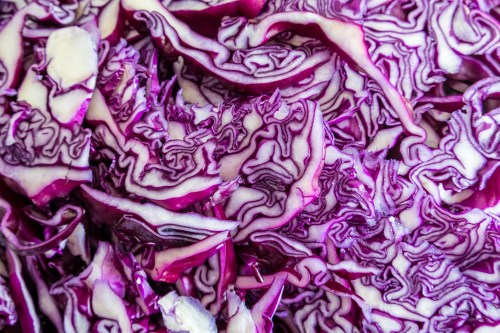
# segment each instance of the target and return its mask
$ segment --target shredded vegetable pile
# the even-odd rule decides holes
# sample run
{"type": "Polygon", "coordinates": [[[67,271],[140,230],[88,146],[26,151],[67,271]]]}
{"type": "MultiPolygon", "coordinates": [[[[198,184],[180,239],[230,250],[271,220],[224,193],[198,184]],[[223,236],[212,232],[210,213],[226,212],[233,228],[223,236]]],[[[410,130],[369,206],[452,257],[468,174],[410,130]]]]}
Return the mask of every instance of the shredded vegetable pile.
{"type": "Polygon", "coordinates": [[[0,5],[0,326],[1,332],[116,333],[147,332],[230,333],[374,333],[379,332],[492,333],[500,330],[500,0],[1,0],[0,5]]]}

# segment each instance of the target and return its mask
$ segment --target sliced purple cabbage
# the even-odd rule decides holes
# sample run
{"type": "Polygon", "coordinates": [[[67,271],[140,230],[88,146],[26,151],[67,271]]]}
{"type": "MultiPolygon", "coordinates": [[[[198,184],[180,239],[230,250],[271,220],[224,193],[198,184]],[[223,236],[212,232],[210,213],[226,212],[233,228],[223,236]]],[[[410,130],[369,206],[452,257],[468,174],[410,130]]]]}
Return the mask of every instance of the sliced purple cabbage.
{"type": "MultiPolygon", "coordinates": [[[[219,119],[215,130],[220,149],[221,176],[223,180],[230,181],[240,176],[245,179],[226,201],[225,210],[227,218],[241,220],[240,230],[234,240],[241,240],[252,232],[265,228],[276,228],[285,224],[313,200],[319,194],[318,179],[324,160],[323,139],[323,125],[317,105],[302,100],[289,105],[283,102],[277,92],[267,99],[261,99],[223,104],[219,108],[219,119]],[[293,132],[300,129],[300,135],[292,136],[293,132]]],[[[199,121],[207,120],[200,115],[199,121]]]]}
{"type": "Polygon", "coordinates": [[[252,18],[258,15],[265,4],[265,0],[219,0],[210,2],[201,0],[164,0],[160,2],[172,13],[177,17],[191,26],[194,30],[203,35],[209,36],[213,36],[217,34],[221,19],[227,16],[242,16],[252,18]]]}
{"type": "Polygon", "coordinates": [[[18,253],[24,255],[31,255],[45,253],[50,251],[57,247],[70,236],[82,220],[83,211],[80,207],[68,205],[61,207],[53,216],[48,218],[39,212],[33,211],[33,215],[29,213],[29,207],[24,208],[24,214],[16,214],[9,202],[0,199],[0,206],[4,212],[0,225],[0,230],[5,238],[9,246],[13,248],[18,253]],[[39,224],[43,229],[43,239],[41,241],[32,230],[33,224],[39,224]]]}
{"type": "Polygon", "coordinates": [[[73,131],[60,125],[47,110],[35,109],[24,102],[11,104],[11,114],[4,114],[0,116],[0,176],[9,187],[31,199],[36,205],[43,206],[56,197],[65,196],[80,184],[92,181],[92,175],[89,165],[90,143],[90,130],[79,127],[73,131]]]}
{"type": "Polygon", "coordinates": [[[114,225],[121,230],[125,237],[131,231],[136,231],[130,236],[137,237],[144,242],[183,242],[191,240],[199,240],[206,236],[210,236],[221,232],[225,232],[233,230],[238,226],[239,222],[235,221],[222,221],[215,218],[208,217],[192,212],[184,213],[169,211],[159,206],[149,203],[142,203],[133,201],[129,199],[111,196],[87,186],[81,186],[78,191],[83,201],[93,209],[90,215],[95,223],[103,223],[114,225]]]}
{"type": "Polygon", "coordinates": [[[409,132],[418,135],[423,135],[422,131],[412,121],[412,112],[405,101],[370,59],[363,41],[364,33],[360,26],[334,19],[326,19],[321,16],[313,14],[288,15],[284,13],[280,13],[268,16],[254,24],[243,18],[224,21],[218,35],[218,42],[204,43],[205,38],[189,30],[189,34],[180,37],[175,35],[175,29],[186,28],[184,24],[176,19],[155,0],[149,0],[136,4],[124,2],[125,10],[132,13],[138,12],[132,16],[137,20],[145,21],[152,33],[153,38],[158,40],[169,41],[169,47],[215,75],[239,87],[252,92],[270,91],[283,86],[281,82],[285,79],[287,84],[300,81],[309,75],[313,69],[322,63],[314,57],[303,64],[308,65],[310,69],[298,67],[292,71],[287,71],[285,76],[278,71],[271,80],[263,79],[251,72],[252,76],[248,79],[248,70],[237,63],[227,62],[231,50],[236,50],[259,47],[284,30],[295,29],[300,33],[310,36],[312,32],[317,33],[317,38],[323,40],[327,46],[341,54],[349,62],[355,64],[377,82],[388,99],[395,109],[403,124],[409,132]],[[337,30],[343,31],[343,35],[332,33],[337,30]],[[314,29],[303,29],[311,24],[314,29]],[[250,31],[263,32],[249,35],[250,31]],[[164,29],[164,21],[170,28],[164,29]],[[205,46],[211,46],[203,52],[205,46]],[[233,75],[240,71],[242,75],[233,75]],[[162,38],[165,33],[168,39],[162,38]],[[153,14],[146,14],[150,10],[153,14]]]}
{"type": "Polygon", "coordinates": [[[0,329],[4,329],[7,326],[12,326],[17,322],[18,318],[16,310],[16,306],[12,298],[8,282],[5,277],[1,276],[0,281],[0,329]]]}
{"type": "Polygon", "coordinates": [[[158,312],[157,296],[153,294],[142,270],[138,269],[133,259],[116,252],[109,243],[100,242],[92,262],[77,276],[69,276],[51,287],[51,294],[66,298],[66,309],[64,313],[64,328],[66,332],[73,332],[90,331],[91,327],[99,333],[106,326],[114,327],[122,332],[133,332],[141,326],[143,330],[147,330],[148,324],[147,316],[158,312]]]}
{"type": "Polygon", "coordinates": [[[170,102],[169,92],[173,83],[168,81],[160,88],[156,71],[157,50],[141,49],[146,55],[143,60],[138,50],[122,41],[111,52],[99,79],[86,119],[94,128],[94,141],[96,152],[93,157],[94,163],[98,163],[97,176],[104,182],[112,182],[104,187],[123,187],[125,191],[141,197],[146,197],[169,209],[179,210],[207,197],[214,191],[221,182],[216,162],[212,156],[216,145],[214,140],[208,140],[197,133],[185,133],[183,123],[167,122],[163,113],[173,106],[161,104],[170,102]],[[109,164],[113,162],[115,166],[113,172],[109,173],[109,164]],[[150,66],[148,71],[142,66],[150,66]],[[101,175],[101,165],[104,169],[101,175]],[[141,79],[146,76],[145,82],[141,79]],[[109,155],[114,151],[114,156],[109,155]]]}
{"type": "Polygon", "coordinates": [[[167,329],[172,332],[201,332],[214,333],[218,331],[214,319],[206,309],[204,309],[198,300],[191,297],[177,295],[177,294],[174,290],[161,298],[158,302],[161,309],[164,322],[167,329]]]}
{"type": "Polygon", "coordinates": [[[74,19],[74,14],[65,6],[56,6],[45,1],[34,1],[27,4],[20,0],[16,13],[0,26],[0,42],[4,45],[9,45],[9,47],[2,47],[2,51],[0,51],[0,94],[3,95],[10,92],[15,87],[19,80],[23,63],[22,59],[24,53],[22,29],[28,18],[42,21],[54,21],[60,24],[70,24],[74,19]]]}
{"type": "Polygon", "coordinates": [[[34,303],[33,298],[30,294],[23,273],[23,265],[21,259],[12,249],[7,248],[6,253],[9,275],[9,283],[19,320],[19,322],[23,332],[34,333],[41,332],[40,320],[37,315],[36,309],[34,303]]]}
{"type": "Polygon", "coordinates": [[[500,2],[495,0],[383,0],[264,0],[168,0],[85,0],[81,1],[11,0],[0,2],[0,328],[4,332],[138,332],[305,333],[341,332],[482,333],[500,330],[500,24],[500,2]]]}

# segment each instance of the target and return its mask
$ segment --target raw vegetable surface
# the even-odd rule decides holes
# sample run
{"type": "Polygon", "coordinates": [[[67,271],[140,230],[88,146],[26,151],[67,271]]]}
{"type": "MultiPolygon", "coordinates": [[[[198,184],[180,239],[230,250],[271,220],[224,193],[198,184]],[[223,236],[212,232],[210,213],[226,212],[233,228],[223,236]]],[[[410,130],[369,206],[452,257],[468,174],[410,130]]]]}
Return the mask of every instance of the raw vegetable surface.
{"type": "Polygon", "coordinates": [[[89,333],[342,333],[499,333],[500,327],[500,0],[0,0],[0,331],[10,333],[89,333]]]}

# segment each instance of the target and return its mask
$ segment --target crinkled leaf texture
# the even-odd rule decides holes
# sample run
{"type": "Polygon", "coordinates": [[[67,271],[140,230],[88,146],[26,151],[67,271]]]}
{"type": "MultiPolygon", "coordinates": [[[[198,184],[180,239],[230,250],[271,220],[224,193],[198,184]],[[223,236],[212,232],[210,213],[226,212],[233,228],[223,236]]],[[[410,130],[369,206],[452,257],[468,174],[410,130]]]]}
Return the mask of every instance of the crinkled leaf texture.
{"type": "Polygon", "coordinates": [[[495,0],[215,0],[130,0],[18,1],[0,1],[0,330],[7,332],[108,333],[223,333],[320,332],[491,333],[500,331],[500,2],[495,0]]]}

